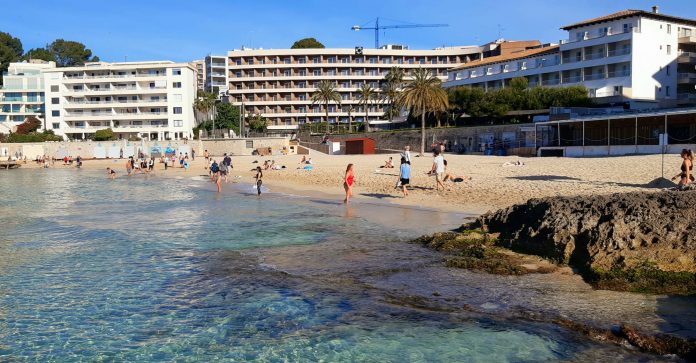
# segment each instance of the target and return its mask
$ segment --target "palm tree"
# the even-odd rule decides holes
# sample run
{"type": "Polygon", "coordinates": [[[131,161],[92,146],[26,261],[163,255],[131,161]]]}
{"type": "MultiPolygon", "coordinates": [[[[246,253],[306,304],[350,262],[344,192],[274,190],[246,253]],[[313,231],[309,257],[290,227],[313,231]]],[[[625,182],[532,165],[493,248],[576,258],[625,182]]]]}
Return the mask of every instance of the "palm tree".
{"type": "Polygon", "coordinates": [[[392,67],[387,74],[381,86],[381,100],[388,104],[388,116],[390,123],[393,121],[393,117],[398,111],[397,101],[403,85],[404,72],[403,69],[396,67],[392,67]]]}
{"type": "Polygon", "coordinates": [[[370,132],[368,113],[369,111],[369,105],[370,101],[374,99],[377,95],[375,90],[366,82],[358,89],[359,105],[364,105],[365,109],[365,128],[366,132],[370,132]]]}
{"type": "Polygon", "coordinates": [[[327,128],[327,134],[329,129],[329,102],[337,102],[340,106],[341,97],[339,93],[336,89],[332,83],[327,80],[322,80],[317,87],[312,96],[312,104],[320,103],[324,103],[325,107],[327,128]]]}
{"type": "Polygon", "coordinates": [[[212,93],[201,91],[199,91],[193,105],[195,110],[205,115],[206,119],[202,121],[209,121],[214,118],[217,99],[217,97],[212,93]]]}
{"type": "Polygon", "coordinates": [[[425,148],[425,119],[427,113],[432,113],[446,111],[448,106],[448,98],[447,94],[442,87],[442,82],[429,71],[423,68],[419,68],[413,72],[412,80],[407,83],[403,91],[399,97],[398,103],[409,108],[412,113],[416,116],[421,116],[421,142],[420,155],[423,155],[425,148]]]}

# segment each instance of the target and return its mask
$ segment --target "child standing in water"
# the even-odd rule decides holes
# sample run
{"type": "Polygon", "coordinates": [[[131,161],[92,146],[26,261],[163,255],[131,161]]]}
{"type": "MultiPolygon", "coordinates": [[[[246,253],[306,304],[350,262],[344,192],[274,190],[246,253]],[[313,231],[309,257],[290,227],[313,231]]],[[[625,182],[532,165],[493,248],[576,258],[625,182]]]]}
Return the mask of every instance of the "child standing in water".
{"type": "Polygon", "coordinates": [[[256,175],[255,177],[256,183],[255,183],[258,195],[260,196],[261,195],[262,179],[263,175],[262,170],[260,166],[259,165],[256,169],[256,175]]]}
{"type": "Polygon", "coordinates": [[[344,179],[344,187],[346,195],[345,200],[344,198],[344,203],[348,204],[350,199],[352,196],[352,188],[354,181],[353,166],[352,162],[347,166],[344,179]]]}

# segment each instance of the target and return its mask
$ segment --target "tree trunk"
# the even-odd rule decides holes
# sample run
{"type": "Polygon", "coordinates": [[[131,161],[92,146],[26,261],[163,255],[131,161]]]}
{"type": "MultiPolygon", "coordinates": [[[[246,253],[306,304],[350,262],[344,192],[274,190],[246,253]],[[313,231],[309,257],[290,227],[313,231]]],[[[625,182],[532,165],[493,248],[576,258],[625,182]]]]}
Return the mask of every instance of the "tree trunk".
{"type": "Polygon", "coordinates": [[[327,123],[326,130],[327,135],[329,132],[329,111],[328,107],[329,107],[328,101],[327,101],[325,106],[326,120],[327,123]]]}
{"type": "Polygon", "coordinates": [[[421,117],[421,139],[420,156],[424,156],[425,144],[425,111],[423,111],[421,117]]]}

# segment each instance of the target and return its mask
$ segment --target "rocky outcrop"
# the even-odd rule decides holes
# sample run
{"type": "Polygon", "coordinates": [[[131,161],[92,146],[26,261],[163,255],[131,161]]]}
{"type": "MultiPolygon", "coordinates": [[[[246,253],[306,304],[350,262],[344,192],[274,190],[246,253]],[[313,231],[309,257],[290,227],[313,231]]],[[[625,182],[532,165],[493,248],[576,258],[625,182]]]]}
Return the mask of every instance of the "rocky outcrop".
{"type": "MultiPolygon", "coordinates": [[[[687,286],[687,293],[696,287],[696,191],[666,191],[654,193],[631,193],[597,196],[567,197],[553,197],[529,200],[526,204],[517,205],[481,216],[475,222],[462,226],[462,230],[478,229],[498,236],[496,244],[514,251],[537,255],[562,264],[568,264],[579,269],[584,275],[598,281],[625,280],[638,283],[630,289],[640,291],[646,279],[652,279],[663,285],[670,284],[670,279],[687,286]]],[[[605,285],[599,287],[618,288],[614,286],[605,285]]],[[[675,291],[657,289],[669,293],[675,291]]]]}

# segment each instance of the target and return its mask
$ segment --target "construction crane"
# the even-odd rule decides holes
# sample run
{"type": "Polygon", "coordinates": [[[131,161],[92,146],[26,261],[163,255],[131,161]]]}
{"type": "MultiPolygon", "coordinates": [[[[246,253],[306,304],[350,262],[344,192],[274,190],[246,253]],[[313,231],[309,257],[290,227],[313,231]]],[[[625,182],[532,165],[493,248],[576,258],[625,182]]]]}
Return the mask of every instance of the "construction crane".
{"type": "Polygon", "coordinates": [[[379,18],[377,18],[374,27],[365,27],[357,25],[351,27],[351,30],[357,31],[364,30],[375,30],[375,48],[380,49],[379,34],[380,29],[387,29],[410,28],[435,27],[448,27],[448,24],[416,24],[394,25],[380,26],[379,22],[379,18]]]}

